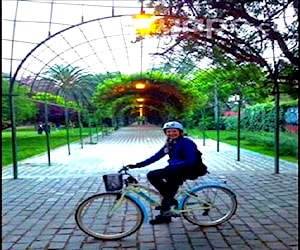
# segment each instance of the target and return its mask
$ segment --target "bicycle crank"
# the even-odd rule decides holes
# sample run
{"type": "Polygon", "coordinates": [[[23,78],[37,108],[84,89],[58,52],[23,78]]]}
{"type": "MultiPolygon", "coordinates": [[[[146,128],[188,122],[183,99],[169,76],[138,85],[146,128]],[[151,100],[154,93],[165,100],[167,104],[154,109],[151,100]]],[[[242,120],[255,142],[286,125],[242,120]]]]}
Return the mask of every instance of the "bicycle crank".
{"type": "Polygon", "coordinates": [[[163,216],[176,217],[180,217],[182,216],[174,211],[161,211],[161,213],[163,216]]]}

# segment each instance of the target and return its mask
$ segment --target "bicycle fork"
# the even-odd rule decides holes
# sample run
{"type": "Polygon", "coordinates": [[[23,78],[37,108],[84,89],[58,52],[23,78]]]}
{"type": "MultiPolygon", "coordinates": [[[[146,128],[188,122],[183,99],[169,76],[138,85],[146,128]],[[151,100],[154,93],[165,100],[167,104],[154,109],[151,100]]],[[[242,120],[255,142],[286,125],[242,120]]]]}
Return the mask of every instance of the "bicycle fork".
{"type": "Polygon", "coordinates": [[[144,205],[141,201],[134,196],[130,194],[125,191],[126,192],[123,192],[117,193],[116,199],[113,201],[111,206],[110,211],[107,215],[108,218],[111,218],[118,208],[120,208],[122,204],[125,199],[123,198],[126,196],[128,197],[136,203],[139,207],[144,215],[144,222],[148,222],[149,218],[146,207],[144,205]]]}
{"type": "Polygon", "coordinates": [[[110,212],[107,215],[108,218],[111,218],[115,211],[121,206],[124,195],[125,194],[119,193],[116,195],[116,199],[113,202],[111,206],[110,212]]]}

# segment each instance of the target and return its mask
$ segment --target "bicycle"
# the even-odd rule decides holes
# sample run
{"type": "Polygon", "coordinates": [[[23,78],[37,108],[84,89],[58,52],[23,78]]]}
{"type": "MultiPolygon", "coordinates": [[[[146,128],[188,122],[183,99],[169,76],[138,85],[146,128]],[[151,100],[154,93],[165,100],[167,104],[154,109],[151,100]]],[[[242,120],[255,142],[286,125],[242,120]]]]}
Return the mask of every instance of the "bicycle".
{"type": "MultiPolygon", "coordinates": [[[[107,240],[114,240],[126,237],[134,233],[141,227],[144,222],[148,222],[148,217],[151,207],[160,205],[161,198],[159,192],[145,184],[140,184],[137,179],[130,174],[128,166],[124,166],[115,174],[108,174],[103,176],[106,192],[93,195],[82,201],[78,206],[75,213],[75,220],[79,228],[88,235],[98,239],[107,240]],[[150,206],[148,210],[140,198],[148,202],[150,206]]],[[[209,183],[199,185],[192,188],[186,188],[181,186],[175,198],[178,200],[178,206],[172,209],[168,212],[171,217],[182,217],[191,223],[200,226],[216,226],[228,221],[235,213],[238,205],[235,192],[226,184],[212,179],[209,183]]]]}

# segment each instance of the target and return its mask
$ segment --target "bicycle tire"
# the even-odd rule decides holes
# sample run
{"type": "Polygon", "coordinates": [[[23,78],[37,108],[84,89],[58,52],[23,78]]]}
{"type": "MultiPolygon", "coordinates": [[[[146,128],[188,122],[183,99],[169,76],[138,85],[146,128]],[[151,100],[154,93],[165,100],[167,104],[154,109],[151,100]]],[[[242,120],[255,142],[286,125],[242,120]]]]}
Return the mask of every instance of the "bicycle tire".
{"type": "Polygon", "coordinates": [[[238,203],[237,202],[236,195],[228,188],[216,185],[212,185],[201,187],[191,192],[185,197],[182,203],[182,209],[187,211],[183,213],[183,217],[191,223],[200,226],[216,226],[221,224],[229,220],[236,212],[238,203]]]}
{"type": "Polygon", "coordinates": [[[80,203],[77,208],[75,214],[75,220],[79,228],[88,235],[98,239],[107,240],[114,240],[126,237],[136,232],[141,226],[145,216],[139,204],[130,197],[125,195],[117,206],[114,206],[121,196],[121,193],[102,193],[91,196],[80,203]]]}

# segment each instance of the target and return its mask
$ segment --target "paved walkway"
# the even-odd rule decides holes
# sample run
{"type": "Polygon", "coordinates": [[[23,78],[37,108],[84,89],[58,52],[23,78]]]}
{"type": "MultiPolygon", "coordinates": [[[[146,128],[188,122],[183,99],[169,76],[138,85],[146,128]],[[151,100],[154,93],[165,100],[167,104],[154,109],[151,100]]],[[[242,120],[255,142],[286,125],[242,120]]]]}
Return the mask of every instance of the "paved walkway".
{"type": "MultiPolygon", "coordinates": [[[[236,215],[228,222],[218,227],[206,228],[199,228],[180,218],[176,218],[168,225],[154,225],[144,224],[139,232],[121,240],[108,242],[94,239],[84,234],[76,225],[74,219],[74,212],[77,205],[81,200],[91,195],[104,190],[101,176],[105,173],[115,172],[123,164],[135,163],[149,156],[162,146],[165,139],[161,129],[153,126],[145,126],[133,126],[122,128],[107,136],[99,137],[98,144],[85,143],[82,149],[79,143],[71,144],[71,152],[69,156],[67,147],[62,147],[51,152],[51,163],[49,167],[47,155],[42,155],[28,159],[19,163],[19,179],[12,179],[12,168],[7,168],[2,171],[2,249],[16,250],[31,249],[47,250],[54,249],[66,249],[70,250],[89,249],[171,250],[238,249],[279,249],[283,250],[298,249],[298,165],[284,161],[280,161],[280,174],[274,174],[274,159],[245,150],[241,150],[241,158],[238,162],[236,148],[222,143],[218,153],[215,141],[206,140],[204,147],[201,139],[194,140],[203,154],[204,161],[209,167],[211,178],[226,178],[229,185],[237,192],[239,205],[236,215]]],[[[142,181],[146,181],[145,174],[151,169],[165,166],[167,158],[142,169],[135,170],[136,174],[142,181]]],[[[207,177],[195,181],[196,185],[207,177]]]]}

